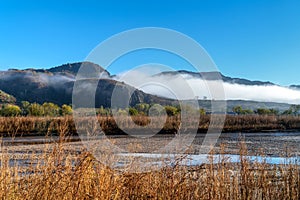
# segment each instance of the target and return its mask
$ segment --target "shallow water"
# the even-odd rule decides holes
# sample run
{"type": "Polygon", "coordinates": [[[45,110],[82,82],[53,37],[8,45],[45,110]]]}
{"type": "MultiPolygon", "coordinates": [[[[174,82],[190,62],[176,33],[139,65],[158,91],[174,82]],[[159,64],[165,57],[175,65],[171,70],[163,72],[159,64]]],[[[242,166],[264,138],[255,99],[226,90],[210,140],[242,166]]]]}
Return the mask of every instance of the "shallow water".
{"type": "MultiPolygon", "coordinates": [[[[239,151],[240,147],[240,141],[243,140],[248,150],[246,158],[251,161],[265,162],[269,164],[284,164],[291,163],[299,165],[300,149],[300,132],[271,132],[267,133],[222,133],[218,140],[218,142],[215,146],[215,154],[212,158],[214,163],[220,162],[221,144],[227,144],[222,155],[226,160],[226,162],[231,162],[236,163],[240,161],[239,151]],[[260,156],[262,151],[265,156],[264,157],[260,156]]],[[[159,146],[163,146],[167,144],[176,136],[172,135],[158,135],[150,139],[134,138],[126,136],[108,136],[109,140],[122,149],[124,153],[118,154],[118,166],[124,165],[130,160],[129,157],[141,158],[141,160],[150,158],[152,163],[158,164],[160,159],[167,160],[169,165],[173,165],[179,160],[181,165],[187,165],[191,166],[204,164],[209,162],[207,155],[199,153],[198,151],[206,134],[197,134],[189,150],[181,155],[177,154],[173,154],[152,153],[155,145],[159,146]],[[134,145],[139,145],[143,148],[139,149],[129,149],[126,147],[134,145]]],[[[41,136],[30,137],[2,138],[2,144],[1,153],[4,149],[8,149],[8,153],[13,156],[22,157],[22,154],[41,154],[45,148],[45,144],[49,144],[51,145],[56,143],[60,140],[58,136],[47,137],[41,136]]],[[[77,150],[83,147],[79,137],[73,136],[69,138],[67,145],[68,144],[77,150]]],[[[30,160],[17,158],[13,161],[9,161],[9,165],[16,164],[20,166],[27,166],[29,161],[30,160]]]]}
{"type": "Polygon", "coordinates": [[[228,154],[216,155],[209,155],[205,154],[195,155],[186,154],[188,155],[168,154],[154,154],[134,153],[130,153],[126,154],[119,154],[120,157],[129,157],[133,158],[134,157],[145,158],[160,159],[164,159],[168,161],[164,161],[169,165],[174,165],[176,164],[190,166],[195,166],[199,165],[212,163],[215,164],[223,162],[232,163],[238,163],[240,162],[242,158],[247,160],[251,162],[256,162],[270,164],[293,164],[300,165],[300,157],[291,157],[287,158],[281,157],[272,157],[268,156],[264,157],[260,156],[245,156],[241,157],[240,155],[232,155],[228,154]]]}

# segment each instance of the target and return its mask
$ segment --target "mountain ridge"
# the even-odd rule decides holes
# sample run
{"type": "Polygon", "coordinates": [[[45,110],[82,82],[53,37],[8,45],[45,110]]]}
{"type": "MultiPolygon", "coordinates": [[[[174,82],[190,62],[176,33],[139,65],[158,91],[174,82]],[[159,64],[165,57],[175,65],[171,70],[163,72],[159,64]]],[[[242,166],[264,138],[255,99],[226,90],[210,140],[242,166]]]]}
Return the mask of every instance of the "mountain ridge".
{"type": "MultiPolygon", "coordinates": [[[[184,70],[178,70],[176,71],[167,71],[156,74],[153,76],[170,75],[189,75],[192,77],[199,78],[203,78],[206,80],[219,80],[220,77],[224,82],[232,83],[232,84],[255,85],[279,85],[269,81],[250,80],[245,78],[239,78],[227,76],[223,75],[222,73],[217,71],[205,72],[195,72],[184,70]]],[[[99,65],[91,62],[86,61],[82,62],[68,63],[46,69],[43,68],[39,69],[30,68],[24,69],[10,69],[7,71],[28,71],[42,73],[50,73],[57,74],[55,73],[66,75],[71,75],[75,77],[80,67],[85,66],[91,66],[94,68],[99,68],[101,72],[102,71],[106,73],[107,77],[111,77],[111,78],[116,76],[115,74],[111,75],[109,72],[99,65]]],[[[294,84],[288,86],[288,87],[300,89],[300,85],[294,84]]]]}
{"type": "Polygon", "coordinates": [[[174,75],[178,74],[183,75],[188,75],[195,78],[202,78],[206,80],[220,80],[220,78],[225,82],[231,83],[233,84],[252,85],[277,85],[273,83],[268,81],[258,81],[256,80],[254,81],[242,78],[234,78],[227,76],[226,76],[221,73],[217,71],[207,72],[193,72],[185,70],[179,70],[177,71],[171,72],[169,71],[160,73],[155,75],[156,76],[167,75],[174,75]]]}
{"type": "MultiPolygon", "coordinates": [[[[31,68],[22,70],[16,69],[12,69],[0,72],[0,89],[7,94],[12,96],[16,99],[15,103],[19,103],[22,101],[27,101],[41,103],[48,101],[61,105],[64,104],[72,104],[72,92],[77,73],[81,66],[85,66],[89,70],[93,70],[105,75],[106,79],[101,79],[97,89],[98,93],[96,95],[98,102],[97,106],[102,105],[108,107],[110,106],[110,96],[112,93],[113,89],[117,84],[122,85],[129,91],[134,89],[132,87],[114,79],[116,75],[112,75],[106,70],[99,65],[89,62],[79,62],[75,63],[69,63],[47,69],[33,69],[31,68]]],[[[238,78],[232,78],[224,75],[218,72],[203,72],[199,73],[182,70],[172,72],[168,71],[153,75],[156,76],[165,76],[184,75],[194,78],[203,78],[207,80],[219,80],[220,77],[226,83],[234,84],[268,86],[275,86],[276,84],[266,81],[254,81],[238,78]]],[[[159,102],[163,105],[169,104],[173,104],[176,100],[163,97],[151,94],[147,94],[141,90],[137,90],[132,99],[132,104],[143,103],[159,102]]],[[[279,105],[270,101],[268,102],[261,102],[263,107],[263,103],[270,105],[277,106],[286,108],[290,104],[279,105]]],[[[240,104],[250,105],[249,102],[259,102],[257,101],[249,101],[245,100],[240,104]]],[[[300,89],[300,86],[294,85],[289,86],[296,90],[300,89]]],[[[250,107],[254,107],[253,105],[259,103],[252,103],[250,107]]],[[[236,105],[240,100],[235,100],[236,105]]]]}
{"type": "MultiPolygon", "coordinates": [[[[16,98],[16,103],[20,104],[21,101],[38,102],[36,103],[52,102],[59,105],[72,103],[72,95],[76,74],[81,66],[85,65],[86,72],[93,75],[93,72],[99,72],[107,77],[107,79],[101,79],[98,83],[96,95],[96,107],[104,106],[105,107],[110,107],[110,98],[116,85],[120,86],[125,93],[135,90],[134,88],[130,86],[112,79],[108,79],[112,76],[108,72],[98,65],[90,62],[78,62],[80,63],[67,64],[47,69],[23,69],[25,70],[12,69],[0,72],[0,89],[16,98]]],[[[159,97],[155,95],[147,94],[140,90],[136,90],[131,98],[131,105],[139,103],[147,103],[158,102],[163,105],[172,104],[175,100],[159,97]]],[[[91,82],[95,80],[92,78],[86,79],[82,86],[88,86],[81,91],[83,95],[91,82]]]]}

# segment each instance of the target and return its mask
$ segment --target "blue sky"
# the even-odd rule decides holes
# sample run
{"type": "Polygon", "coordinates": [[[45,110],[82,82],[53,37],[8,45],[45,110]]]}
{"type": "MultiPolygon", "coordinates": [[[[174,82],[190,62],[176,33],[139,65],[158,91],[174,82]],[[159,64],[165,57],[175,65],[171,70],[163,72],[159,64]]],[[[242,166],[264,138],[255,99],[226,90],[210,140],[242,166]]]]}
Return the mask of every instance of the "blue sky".
{"type": "MultiPolygon", "coordinates": [[[[53,1],[13,1],[5,0],[0,2],[0,70],[11,68],[47,68],[66,63],[82,61],[94,47],[107,38],[122,31],[140,27],[162,27],[177,30],[191,37],[201,44],[211,56],[222,73],[228,76],[246,78],[253,80],[265,80],[285,85],[294,84],[300,84],[299,76],[300,72],[300,1],[294,0],[286,0],[216,1],[212,0],[184,1],[159,1],[155,0],[149,1],[53,1]]],[[[187,67],[181,62],[168,56],[150,56],[143,58],[144,52],[131,57],[125,58],[109,70],[114,74],[123,71],[143,62],[148,61],[155,62],[155,58],[171,59],[166,63],[177,69],[187,67]]]]}

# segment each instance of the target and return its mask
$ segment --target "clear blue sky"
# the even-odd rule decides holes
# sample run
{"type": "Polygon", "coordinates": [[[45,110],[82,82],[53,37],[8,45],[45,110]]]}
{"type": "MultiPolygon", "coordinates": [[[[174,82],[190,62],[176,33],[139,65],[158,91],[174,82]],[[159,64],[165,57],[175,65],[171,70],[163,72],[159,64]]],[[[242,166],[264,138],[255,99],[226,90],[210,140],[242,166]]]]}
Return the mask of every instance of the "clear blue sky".
{"type": "MultiPolygon", "coordinates": [[[[0,2],[0,70],[11,68],[47,68],[70,62],[82,61],[95,46],[105,39],[112,35],[128,29],[151,26],[165,27],[179,31],[195,39],[208,51],[222,73],[229,76],[247,78],[253,80],[269,80],[279,84],[287,85],[292,84],[300,84],[300,0],[267,0],[231,1],[227,0],[221,1],[208,0],[182,1],[141,0],[135,1],[41,1],[21,1],[5,0],[0,2]]],[[[124,64],[112,70],[112,73],[117,73],[129,67],[124,64]]]]}

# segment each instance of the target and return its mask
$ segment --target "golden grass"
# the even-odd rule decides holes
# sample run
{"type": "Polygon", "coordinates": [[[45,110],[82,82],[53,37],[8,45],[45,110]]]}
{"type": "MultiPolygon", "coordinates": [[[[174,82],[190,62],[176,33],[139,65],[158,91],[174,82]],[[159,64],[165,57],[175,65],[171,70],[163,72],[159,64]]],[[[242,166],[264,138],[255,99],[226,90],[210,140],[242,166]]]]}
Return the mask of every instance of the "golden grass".
{"type": "MultiPolygon", "coordinates": [[[[29,153],[22,154],[18,159],[27,159],[27,166],[18,166],[15,154],[1,148],[0,165],[0,199],[134,199],[300,199],[300,167],[291,163],[286,165],[273,165],[256,162],[251,162],[244,156],[248,153],[243,144],[240,149],[241,160],[239,164],[229,164],[224,156],[220,158],[220,163],[216,164],[212,163],[199,166],[182,166],[178,164],[174,166],[165,166],[156,171],[140,173],[131,173],[129,169],[120,171],[112,169],[100,163],[88,152],[83,149],[79,151],[71,151],[64,142],[66,136],[75,132],[74,124],[71,117],[46,118],[26,117],[18,117],[14,118],[0,118],[0,132],[4,135],[17,136],[31,134],[41,134],[48,135],[54,133],[60,135],[61,140],[50,148],[45,146],[41,154],[29,153]]],[[[253,116],[248,116],[228,116],[225,123],[225,129],[229,130],[250,129],[295,129],[299,128],[300,117],[253,116]]],[[[98,117],[102,129],[113,132],[118,128],[112,117],[98,117]]],[[[176,116],[167,119],[164,130],[177,130],[181,119],[176,116]]],[[[209,116],[202,116],[198,127],[205,129],[209,124],[209,116]]],[[[140,125],[147,125],[149,118],[145,117],[135,117],[134,121],[140,125]]],[[[125,117],[121,123],[129,124],[125,117]]],[[[83,118],[84,122],[89,118],[83,118]]]]}
{"type": "MultiPolygon", "coordinates": [[[[240,148],[240,163],[236,164],[226,162],[227,158],[221,155],[219,164],[214,164],[211,158],[210,164],[204,164],[200,166],[182,166],[177,163],[173,166],[165,166],[158,170],[141,173],[133,173],[128,170],[112,169],[102,164],[87,151],[83,149],[79,151],[70,149],[64,138],[74,127],[69,124],[73,123],[71,118],[0,118],[2,131],[7,127],[14,135],[21,130],[28,130],[28,134],[33,130],[50,132],[56,130],[62,139],[57,143],[44,147],[42,153],[24,152],[17,159],[26,159],[26,165],[19,166],[14,153],[6,150],[2,146],[0,159],[1,163],[0,182],[0,199],[79,199],[169,199],[218,199],[222,200],[231,199],[300,199],[300,166],[292,164],[280,165],[272,165],[262,162],[251,162],[245,157],[247,151],[243,143],[240,148]],[[4,122],[9,124],[1,124],[4,122]]],[[[110,126],[112,118],[101,118],[101,127],[110,126]]],[[[269,118],[256,120],[271,120],[269,118]]],[[[174,124],[175,119],[170,121],[174,124]]],[[[106,156],[111,157],[112,153],[106,156]]]]}
{"type": "Polygon", "coordinates": [[[80,154],[75,154],[68,150],[62,143],[58,143],[51,151],[46,148],[43,154],[39,155],[30,154],[29,159],[29,165],[25,166],[9,165],[9,161],[13,155],[5,152],[1,154],[0,193],[0,199],[104,199],[197,199],[218,199],[222,200],[231,199],[293,199],[298,200],[300,197],[300,167],[292,164],[282,165],[272,165],[256,162],[250,163],[245,156],[247,152],[243,144],[240,151],[241,159],[239,164],[235,164],[226,162],[226,157],[220,156],[220,163],[216,164],[211,163],[198,166],[182,166],[178,164],[172,166],[166,166],[156,171],[140,173],[131,173],[127,171],[114,170],[99,163],[92,155],[83,150],[80,154]]]}
{"type": "MultiPolygon", "coordinates": [[[[0,117],[0,135],[5,136],[49,135],[56,134],[60,134],[61,132],[60,128],[62,127],[66,128],[65,132],[69,134],[76,134],[76,130],[72,116],[68,116],[64,117],[0,117]]],[[[272,116],[250,115],[239,116],[226,116],[225,123],[223,129],[224,132],[250,131],[257,132],[267,130],[300,130],[300,117],[296,116],[272,116]]],[[[114,118],[109,116],[98,116],[98,120],[102,130],[107,134],[123,134],[122,130],[117,125],[114,118]]],[[[176,133],[176,132],[180,126],[180,116],[170,116],[172,117],[167,117],[166,121],[160,133],[176,133]]],[[[162,128],[160,127],[154,127],[160,125],[159,121],[164,120],[164,118],[156,117],[150,118],[146,116],[135,116],[131,119],[138,125],[145,126],[149,125],[150,120],[154,121],[150,128],[162,128]]],[[[206,132],[210,124],[210,115],[202,115],[199,121],[198,132],[206,132]]],[[[128,117],[122,116],[119,122],[128,129],[136,127],[129,123],[132,120],[128,117]]],[[[185,123],[185,128],[195,128],[193,125],[197,119],[191,117],[188,122],[185,123]]],[[[81,123],[86,125],[91,122],[88,117],[82,117],[81,123]]],[[[222,124],[218,124],[215,124],[219,129],[222,124]]]]}

